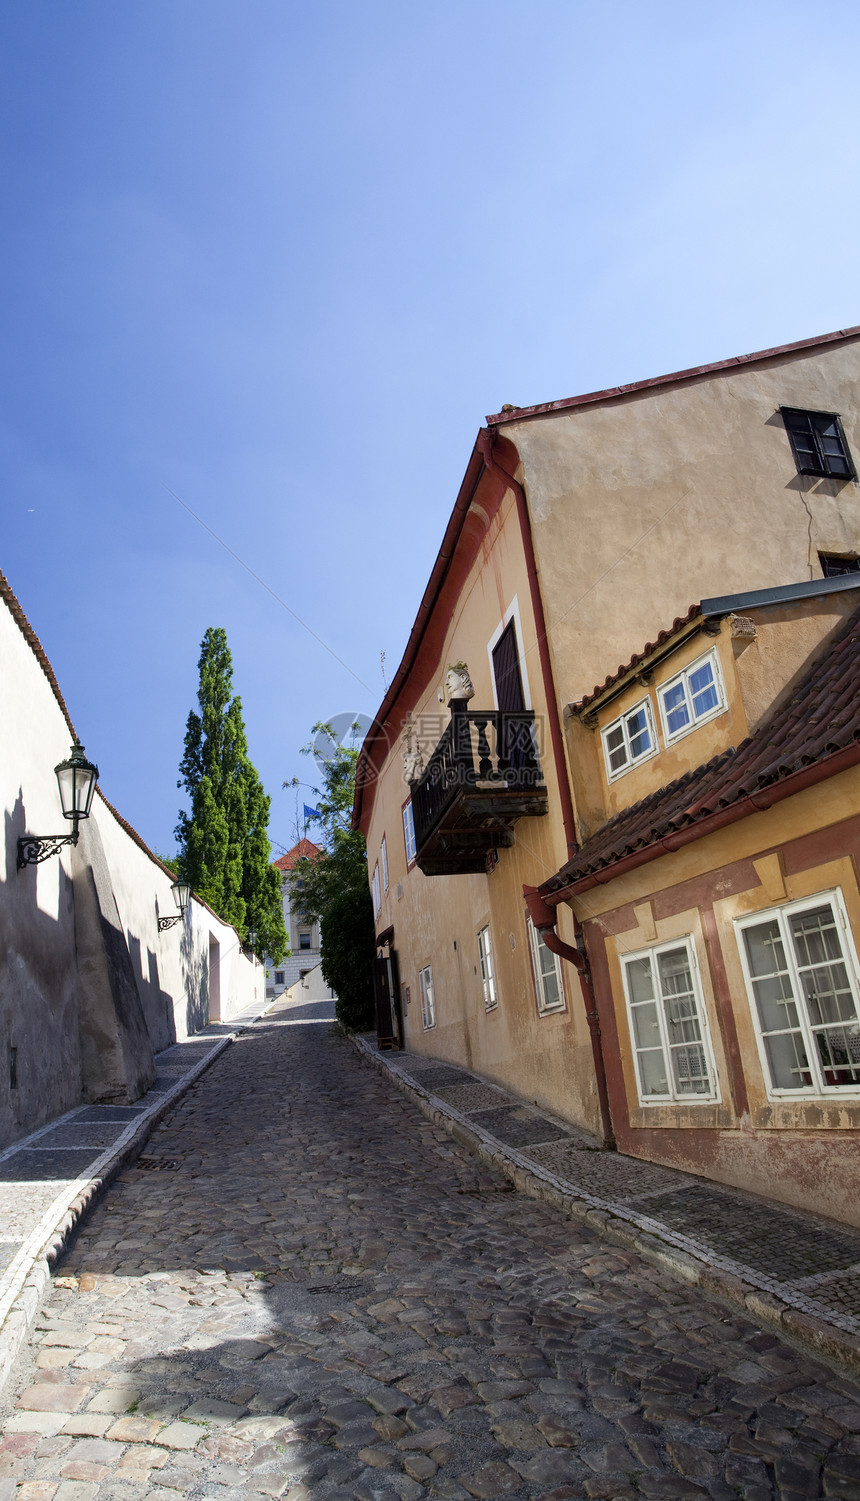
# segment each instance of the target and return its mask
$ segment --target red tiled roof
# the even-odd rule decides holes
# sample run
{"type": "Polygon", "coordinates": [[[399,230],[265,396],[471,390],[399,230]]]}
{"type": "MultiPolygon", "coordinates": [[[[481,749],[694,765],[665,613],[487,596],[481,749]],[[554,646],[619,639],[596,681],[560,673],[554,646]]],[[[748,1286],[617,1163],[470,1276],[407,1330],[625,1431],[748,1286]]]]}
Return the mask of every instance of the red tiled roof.
{"type": "Polygon", "coordinates": [[[666,385],[688,381],[777,357],[830,344],[846,342],[860,335],[860,324],[819,336],[667,374],[572,397],[524,407],[511,406],[499,413],[486,416],[487,425],[496,427],[577,407],[624,398],[629,395],[666,385]]]}
{"type": "Polygon", "coordinates": [[[736,749],[731,748],[616,815],[584,843],[576,855],[539,889],[545,897],[571,889],[581,889],[614,878],[622,861],[627,869],[658,857],[723,824],[752,813],[799,789],[860,761],[860,609],[814,660],[796,692],[774,715],[736,749]]]}
{"type": "Polygon", "coordinates": [[[273,863],[275,868],[282,871],[292,870],[299,859],[314,859],[324,853],[322,847],[316,845],[303,836],[295,846],[273,863]]]}
{"type": "Polygon", "coordinates": [[[660,631],[654,642],[646,643],[641,652],[635,653],[627,663],[619,666],[614,674],[609,674],[601,685],[596,685],[591,692],[569,707],[577,712],[586,708],[609,688],[613,686],[654,652],[664,645],[696,618],[702,609],[699,603],[691,605],[685,617],[675,617],[671,627],[660,631]]]}

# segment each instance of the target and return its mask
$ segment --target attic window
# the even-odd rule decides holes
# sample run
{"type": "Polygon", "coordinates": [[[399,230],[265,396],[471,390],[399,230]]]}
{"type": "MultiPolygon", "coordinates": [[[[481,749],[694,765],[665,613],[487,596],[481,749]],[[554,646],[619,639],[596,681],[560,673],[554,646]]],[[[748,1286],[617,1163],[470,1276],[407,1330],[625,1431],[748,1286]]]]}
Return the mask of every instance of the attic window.
{"type": "Polygon", "coordinates": [[[834,577],[860,573],[860,558],[853,556],[823,553],[819,553],[819,560],[822,571],[824,577],[834,577]]]}
{"type": "Polygon", "coordinates": [[[838,414],[780,408],[790,441],[798,472],[802,474],[856,479],[856,474],[838,414]]]}
{"type": "Polygon", "coordinates": [[[628,770],[634,765],[656,753],[657,747],[653,726],[649,701],[645,699],[603,729],[602,734],[604,753],[609,779],[613,780],[628,770]]]}

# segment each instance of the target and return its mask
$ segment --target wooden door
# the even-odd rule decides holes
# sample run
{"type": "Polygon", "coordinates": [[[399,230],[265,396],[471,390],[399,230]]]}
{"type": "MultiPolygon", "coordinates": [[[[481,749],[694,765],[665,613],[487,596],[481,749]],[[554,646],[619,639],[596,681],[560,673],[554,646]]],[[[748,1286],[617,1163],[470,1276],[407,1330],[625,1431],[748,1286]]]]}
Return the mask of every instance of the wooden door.
{"type": "Polygon", "coordinates": [[[499,711],[520,712],[525,709],[525,701],[521,677],[514,619],[512,619],[505,628],[492,653],[493,669],[499,711]]]}

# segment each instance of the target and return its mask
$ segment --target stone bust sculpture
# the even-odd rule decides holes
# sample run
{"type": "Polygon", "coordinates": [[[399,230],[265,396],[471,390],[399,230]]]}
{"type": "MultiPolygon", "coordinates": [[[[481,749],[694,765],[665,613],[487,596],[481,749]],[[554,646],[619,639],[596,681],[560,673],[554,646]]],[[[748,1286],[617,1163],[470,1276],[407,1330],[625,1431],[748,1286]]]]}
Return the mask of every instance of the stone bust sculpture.
{"type": "Polygon", "coordinates": [[[475,692],[467,666],[463,661],[449,666],[445,681],[447,696],[449,704],[456,701],[467,701],[473,698],[475,692]]]}

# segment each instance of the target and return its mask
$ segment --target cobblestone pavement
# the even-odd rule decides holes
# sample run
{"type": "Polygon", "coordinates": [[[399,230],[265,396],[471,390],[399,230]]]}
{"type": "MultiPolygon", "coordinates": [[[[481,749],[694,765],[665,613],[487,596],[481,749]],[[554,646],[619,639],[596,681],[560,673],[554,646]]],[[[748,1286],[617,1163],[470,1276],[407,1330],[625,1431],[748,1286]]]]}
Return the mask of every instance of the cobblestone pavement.
{"type": "Polygon", "coordinates": [[[843,1351],[860,1337],[860,1232],[803,1211],[794,1210],[672,1169],[616,1153],[604,1153],[589,1134],[554,1118],[462,1068],[422,1056],[396,1052],[378,1054],[374,1042],[362,1038],[361,1044],[379,1068],[427,1095],[434,1109],[474,1130],[495,1155],[538,1172],[567,1193],[600,1210],[694,1256],[702,1265],[728,1273],[727,1289],[739,1278],[750,1291],[758,1289],[776,1298],[779,1303],[848,1336],[843,1351]]]}
{"type": "Polygon", "coordinates": [[[181,1492],[203,1501],[287,1496],[290,1501],[419,1501],[420,1497],[633,1501],[637,1497],[807,1501],[819,1495],[860,1498],[860,1388],[723,1305],[677,1283],[631,1251],[618,1251],[550,1207],[516,1192],[427,1120],[327,1026],[290,1024],[281,1008],[233,1044],[156,1129],[137,1165],[114,1183],[62,1267],[10,1385],[0,1455],[0,1501],[79,1501],[176,1501],[181,1492]]]}

